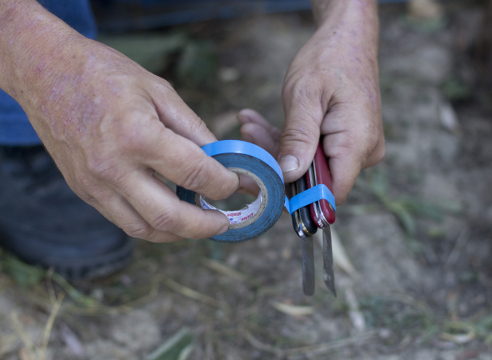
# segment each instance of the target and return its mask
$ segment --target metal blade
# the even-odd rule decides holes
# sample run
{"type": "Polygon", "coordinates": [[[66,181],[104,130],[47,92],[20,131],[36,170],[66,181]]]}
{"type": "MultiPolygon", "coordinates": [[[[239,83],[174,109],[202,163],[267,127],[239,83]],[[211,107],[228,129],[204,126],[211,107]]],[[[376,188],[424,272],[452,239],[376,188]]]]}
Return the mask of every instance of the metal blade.
{"type": "Polygon", "coordinates": [[[333,265],[332,242],[331,234],[331,230],[329,226],[323,229],[323,256],[324,270],[323,277],[326,287],[332,292],[335,297],[337,296],[335,287],[335,283],[333,265]]]}
{"type": "Polygon", "coordinates": [[[302,270],[303,290],[304,294],[308,296],[313,296],[315,289],[315,281],[314,262],[313,239],[312,237],[302,237],[302,270]]]}

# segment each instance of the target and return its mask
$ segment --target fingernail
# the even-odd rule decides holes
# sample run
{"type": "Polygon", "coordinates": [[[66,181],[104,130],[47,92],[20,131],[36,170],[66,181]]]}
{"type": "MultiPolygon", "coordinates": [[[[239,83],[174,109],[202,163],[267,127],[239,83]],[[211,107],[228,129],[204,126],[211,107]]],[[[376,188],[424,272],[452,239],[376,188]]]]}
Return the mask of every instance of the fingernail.
{"type": "Polygon", "coordinates": [[[285,155],[280,158],[279,163],[280,166],[283,172],[288,172],[296,170],[299,166],[299,160],[295,157],[291,155],[285,155]]]}
{"type": "Polygon", "coordinates": [[[224,233],[229,229],[229,225],[227,225],[221,229],[216,235],[219,235],[224,233]]]}
{"type": "Polygon", "coordinates": [[[242,136],[243,140],[248,142],[253,143],[253,141],[252,137],[248,134],[243,134],[242,136]]]}
{"type": "Polygon", "coordinates": [[[242,115],[238,115],[238,119],[241,123],[245,124],[243,123],[250,123],[251,121],[251,119],[247,116],[242,115]]]}

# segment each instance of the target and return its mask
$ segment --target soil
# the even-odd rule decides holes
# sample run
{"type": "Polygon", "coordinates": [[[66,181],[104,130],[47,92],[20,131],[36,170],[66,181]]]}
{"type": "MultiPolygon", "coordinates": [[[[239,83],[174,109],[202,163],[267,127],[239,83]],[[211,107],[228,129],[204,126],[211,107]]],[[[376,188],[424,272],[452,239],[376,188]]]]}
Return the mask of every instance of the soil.
{"type": "MultiPolygon", "coordinates": [[[[293,231],[289,216],[283,215],[275,226],[260,238],[238,244],[221,244],[206,240],[187,240],[174,244],[152,244],[137,240],[136,258],[132,266],[109,278],[72,284],[78,292],[70,293],[56,281],[43,278],[27,287],[20,284],[6,271],[0,272],[0,358],[5,359],[40,359],[28,342],[42,346],[41,338],[58,294],[66,295],[54,321],[45,359],[143,359],[184,327],[194,335],[193,349],[187,359],[324,359],[439,360],[492,359],[492,190],[492,119],[489,101],[491,89],[481,86],[470,52],[479,34],[483,7],[466,2],[446,3],[443,21],[416,23],[407,19],[405,5],[381,5],[380,73],[387,152],[383,162],[363,172],[347,202],[338,208],[335,229],[356,272],[349,275],[338,267],[335,271],[338,295],[335,299],[323,285],[320,252],[316,247],[317,290],[312,298],[301,294],[301,244],[293,231]],[[292,306],[282,312],[279,303],[292,306]]],[[[300,12],[193,24],[179,27],[193,37],[210,42],[217,56],[218,71],[213,81],[187,86],[175,79],[176,90],[221,139],[239,138],[239,127],[234,115],[244,107],[255,109],[280,128],[283,121],[280,93],[283,77],[292,57],[315,30],[310,13],[300,12]]]]}

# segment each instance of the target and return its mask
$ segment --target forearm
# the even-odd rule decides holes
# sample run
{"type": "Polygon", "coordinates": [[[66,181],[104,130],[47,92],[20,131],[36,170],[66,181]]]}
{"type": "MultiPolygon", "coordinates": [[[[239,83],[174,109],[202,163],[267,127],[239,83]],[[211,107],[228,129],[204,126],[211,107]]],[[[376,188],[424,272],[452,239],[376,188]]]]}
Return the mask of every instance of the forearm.
{"type": "Polygon", "coordinates": [[[34,0],[0,0],[0,87],[22,104],[35,101],[33,94],[40,91],[45,91],[54,77],[54,72],[59,73],[70,66],[71,62],[75,61],[75,54],[73,50],[83,37],[62,21],[50,13],[34,0]]]}
{"type": "Polygon", "coordinates": [[[327,22],[333,21],[335,19],[346,19],[347,17],[359,20],[366,19],[363,24],[371,27],[375,24],[377,27],[377,0],[310,0],[313,13],[316,24],[320,26],[327,22]]]}
{"type": "MultiPolygon", "coordinates": [[[[358,71],[374,73],[376,78],[378,77],[377,61],[378,49],[379,27],[377,8],[377,0],[311,0],[314,18],[318,27],[317,33],[314,37],[318,47],[327,49],[327,47],[337,49],[341,46],[348,51],[341,51],[339,64],[351,64],[348,68],[352,71],[358,71]]],[[[338,56],[337,51],[333,51],[330,56],[338,56]]],[[[326,59],[328,62],[333,63],[335,59],[326,59]]]]}
{"type": "Polygon", "coordinates": [[[376,60],[377,56],[379,30],[379,26],[377,10],[377,0],[311,0],[312,9],[315,21],[320,31],[338,41],[345,42],[362,50],[367,57],[376,60]]]}

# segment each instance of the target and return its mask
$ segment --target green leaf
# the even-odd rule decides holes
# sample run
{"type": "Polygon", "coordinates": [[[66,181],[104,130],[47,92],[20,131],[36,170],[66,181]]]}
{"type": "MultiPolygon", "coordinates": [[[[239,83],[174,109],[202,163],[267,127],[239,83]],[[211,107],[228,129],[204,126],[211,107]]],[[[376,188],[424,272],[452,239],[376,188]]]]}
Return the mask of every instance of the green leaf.
{"type": "Polygon", "coordinates": [[[461,100],[469,98],[471,95],[471,91],[469,87],[460,79],[455,77],[450,77],[445,79],[441,86],[441,89],[444,95],[450,100],[461,100]]]}
{"type": "Polygon", "coordinates": [[[383,171],[376,171],[371,174],[372,175],[370,181],[370,187],[372,192],[379,197],[382,196],[386,196],[386,193],[388,189],[388,179],[386,173],[383,171]]]}
{"type": "Polygon", "coordinates": [[[193,349],[193,345],[194,337],[188,328],[183,328],[153,352],[147,356],[146,360],[187,360],[190,354],[193,349]]]}
{"type": "Polygon", "coordinates": [[[32,286],[40,282],[45,275],[46,271],[37,267],[29,265],[23,262],[15,257],[11,255],[7,255],[4,261],[3,267],[5,271],[13,277],[17,283],[24,287],[32,286]]]}
{"type": "Polygon", "coordinates": [[[416,231],[416,227],[415,222],[410,212],[406,210],[406,209],[402,202],[396,201],[386,201],[384,205],[392,212],[396,215],[398,219],[405,231],[408,235],[413,236],[416,231]]]}
{"type": "Polygon", "coordinates": [[[96,300],[90,297],[83,294],[76,289],[66,280],[60,275],[56,273],[51,273],[51,279],[57,283],[67,293],[70,298],[80,305],[86,307],[91,307],[97,304],[96,300]]]}

